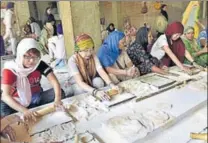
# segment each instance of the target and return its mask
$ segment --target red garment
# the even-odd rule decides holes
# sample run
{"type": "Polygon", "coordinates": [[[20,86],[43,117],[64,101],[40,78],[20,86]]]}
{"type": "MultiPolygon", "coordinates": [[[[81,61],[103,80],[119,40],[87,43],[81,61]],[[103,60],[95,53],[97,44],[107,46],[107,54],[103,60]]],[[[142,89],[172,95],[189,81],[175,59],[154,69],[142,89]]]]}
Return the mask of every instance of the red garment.
{"type": "MultiPolygon", "coordinates": [[[[8,69],[4,69],[3,71],[2,84],[4,84],[11,85],[12,87],[10,94],[14,97],[18,97],[18,94],[16,88],[16,81],[17,77],[16,76],[12,71],[8,69]]],[[[36,93],[41,91],[40,83],[41,77],[41,73],[37,70],[36,70],[33,72],[28,76],[29,82],[31,86],[31,91],[32,93],[36,93]]]]}
{"type": "MultiPolygon", "coordinates": [[[[182,64],[184,62],[185,54],[185,46],[181,38],[178,39],[174,41],[172,39],[172,45],[169,45],[170,48],[175,55],[179,60],[182,64]]],[[[169,24],[165,32],[166,37],[170,40],[172,35],[178,33],[179,33],[183,34],[184,28],[182,24],[180,23],[182,22],[174,22],[170,24],[169,24]]],[[[162,58],[162,63],[167,66],[172,66],[171,64],[171,60],[169,56],[164,56],[163,60],[162,58]]]]}

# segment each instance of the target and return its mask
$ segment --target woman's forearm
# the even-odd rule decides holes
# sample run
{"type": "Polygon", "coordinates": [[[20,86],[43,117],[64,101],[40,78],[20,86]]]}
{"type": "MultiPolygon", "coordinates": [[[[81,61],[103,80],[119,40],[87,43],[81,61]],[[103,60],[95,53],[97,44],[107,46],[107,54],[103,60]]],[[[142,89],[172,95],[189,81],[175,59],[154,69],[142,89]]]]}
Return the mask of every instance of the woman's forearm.
{"type": "Polygon", "coordinates": [[[113,75],[118,75],[127,76],[127,70],[124,70],[111,67],[107,67],[106,69],[108,73],[115,74],[113,75]]]}
{"type": "Polygon", "coordinates": [[[110,84],[111,82],[111,81],[108,75],[104,70],[103,68],[101,69],[100,70],[99,68],[98,73],[101,77],[106,83],[106,84],[110,84]]]}
{"type": "Polygon", "coordinates": [[[49,81],[54,89],[55,95],[55,101],[60,101],[61,99],[61,88],[59,83],[55,75],[51,72],[52,73],[49,73],[47,77],[49,81]]]}
{"type": "Polygon", "coordinates": [[[171,59],[176,65],[182,69],[183,67],[183,65],[178,59],[175,55],[170,49],[171,48],[164,46],[166,47],[163,47],[164,50],[171,59]]]}
{"type": "Polygon", "coordinates": [[[190,53],[186,50],[185,51],[185,57],[191,62],[195,61],[194,60],[190,53]]]}
{"type": "Polygon", "coordinates": [[[11,95],[9,95],[3,94],[2,97],[2,101],[4,102],[13,109],[17,111],[22,113],[28,110],[28,109],[20,104],[11,97],[11,95]]]}

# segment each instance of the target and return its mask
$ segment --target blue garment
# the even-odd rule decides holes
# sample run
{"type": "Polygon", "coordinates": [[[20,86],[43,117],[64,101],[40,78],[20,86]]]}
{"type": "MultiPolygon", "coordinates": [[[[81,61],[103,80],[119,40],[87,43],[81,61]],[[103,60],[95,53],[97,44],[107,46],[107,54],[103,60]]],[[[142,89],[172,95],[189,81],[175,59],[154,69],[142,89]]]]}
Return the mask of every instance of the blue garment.
{"type": "Polygon", "coordinates": [[[104,41],[102,45],[99,49],[97,55],[102,66],[105,67],[109,67],[113,65],[114,64],[121,53],[121,49],[119,49],[119,41],[125,36],[124,33],[123,33],[119,31],[115,31],[111,33],[110,33],[106,39],[104,41]]]}
{"type": "Polygon", "coordinates": [[[66,64],[65,59],[56,59],[56,63],[55,68],[61,68],[65,66],[66,64]]]}
{"type": "Polygon", "coordinates": [[[208,42],[207,36],[208,38],[207,34],[208,36],[208,29],[201,31],[198,37],[197,42],[200,47],[201,47],[200,40],[202,38],[206,39],[208,42]]]}
{"type": "Polygon", "coordinates": [[[0,35],[0,56],[4,56],[5,54],[5,49],[3,37],[0,35]]]}

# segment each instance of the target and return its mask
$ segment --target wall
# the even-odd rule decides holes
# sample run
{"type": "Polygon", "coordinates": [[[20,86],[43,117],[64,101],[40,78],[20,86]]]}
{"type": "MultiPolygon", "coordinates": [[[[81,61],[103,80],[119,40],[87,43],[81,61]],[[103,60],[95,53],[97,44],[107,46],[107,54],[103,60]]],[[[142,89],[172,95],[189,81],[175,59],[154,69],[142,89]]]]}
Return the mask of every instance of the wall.
{"type": "Polygon", "coordinates": [[[93,39],[94,40],[95,48],[96,49],[100,46],[101,42],[100,23],[100,15],[99,2],[97,1],[73,1],[71,2],[72,16],[72,20],[73,26],[74,36],[77,36],[83,33],[89,34],[93,39]]]}
{"type": "MultiPolygon", "coordinates": [[[[129,17],[131,21],[132,25],[136,26],[137,27],[142,27],[145,22],[149,23],[154,29],[154,24],[156,17],[159,13],[160,11],[155,9],[154,6],[154,2],[147,2],[148,12],[149,13],[143,14],[141,12],[142,2],[130,1],[131,2],[123,1],[122,1],[120,5],[121,11],[121,18],[123,22],[124,17],[129,17]]],[[[166,3],[168,6],[169,22],[171,22],[175,20],[177,20],[181,21],[183,12],[186,7],[188,3],[189,2],[180,2],[176,1],[178,2],[166,2],[166,3]]],[[[110,2],[101,2],[101,5],[100,10],[101,16],[105,16],[108,25],[110,22],[114,22],[112,20],[112,10],[110,2]]]]}

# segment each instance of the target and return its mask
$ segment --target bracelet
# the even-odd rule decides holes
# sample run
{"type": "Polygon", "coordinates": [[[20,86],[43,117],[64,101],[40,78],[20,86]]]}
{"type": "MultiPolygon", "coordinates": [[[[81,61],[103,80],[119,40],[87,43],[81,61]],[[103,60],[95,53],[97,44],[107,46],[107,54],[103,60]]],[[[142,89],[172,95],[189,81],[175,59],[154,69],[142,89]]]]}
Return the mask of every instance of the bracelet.
{"type": "Polygon", "coordinates": [[[192,65],[196,62],[194,61],[190,63],[192,64],[190,65],[192,65]]]}
{"type": "Polygon", "coordinates": [[[92,96],[96,97],[95,96],[98,90],[96,89],[95,88],[92,92],[92,96]]]}

